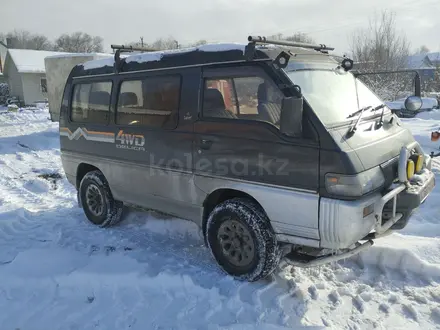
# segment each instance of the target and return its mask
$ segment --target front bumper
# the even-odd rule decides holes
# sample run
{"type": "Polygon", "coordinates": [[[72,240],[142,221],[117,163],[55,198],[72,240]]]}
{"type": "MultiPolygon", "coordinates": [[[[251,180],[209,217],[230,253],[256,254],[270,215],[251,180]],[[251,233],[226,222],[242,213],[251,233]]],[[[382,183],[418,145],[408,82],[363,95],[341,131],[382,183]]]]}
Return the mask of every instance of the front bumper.
{"type": "MultiPolygon", "coordinates": [[[[332,253],[308,258],[301,257],[293,251],[286,254],[284,259],[286,263],[298,267],[312,267],[348,258],[357,254],[372,246],[374,242],[373,240],[387,235],[393,232],[393,225],[400,220],[405,214],[397,212],[398,206],[397,200],[400,199],[399,204],[404,203],[409,211],[414,209],[422,204],[433,189],[435,185],[435,175],[427,169],[423,174],[416,178],[418,180],[405,184],[401,183],[388,192],[377,201],[375,205],[375,212],[374,217],[376,221],[374,225],[374,230],[362,237],[355,238],[353,234],[359,235],[364,227],[359,225],[343,227],[338,227],[326,228],[333,230],[333,241],[329,241],[329,232],[327,232],[327,240],[323,236],[321,242],[321,246],[328,248],[333,245],[333,249],[336,245],[339,245],[340,252],[336,254],[332,253]],[[382,218],[385,213],[384,207],[391,202],[392,208],[392,213],[390,217],[386,219],[382,218]],[[353,240],[357,241],[353,245],[345,247],[342,246],[353,240]],[[358,241],[365,241],[363,244],[358,241]]],[[[353,216],[356,214],[356,207],[351,207],[347,204],[342,204],[342,212],[348,215],[348,219],[357,220],[349,216],[351,210],[353,216]]],[[[367,227],[372,227],[371,218],[365,221],[367,227]]],[[[356,206],[364,206],[366,201],[365,200],[356,206]]]]}
{"type": "Polygon", "coordinates": [[[409,214],[423,203],[435,187],[435,174],[428,170],[426,168],[421,175],[415,176],[412,180],[405,183],[401,183],[382,197],[376,211],[376,219],[375,230],[378,234],[382,234],[392,227],[396,223],[403,218],[404,215],[409,214]]]}
{"type": "Polygon", "coordinates": [[[366,237],[372,232],[376,238],[391,230],[403,228],[412,212],[421,205],[434,188],[435,184],[435,177],[431,170],[431,158],[425,154],[425,164],[423,170],[408,181],[406,174],[406,166],[412,150],[418,153],[423,152],[418,142],[414,142],[402,148],[399,158],[398,177],[399,182],[383,195],[379,193],[373,194],[355,201],[344,201],[335,199],[321,198],[320,203],[319,221],[320,247],[328,249],[346,249],[366,237]],[[373,211],[364,213],[365,209],[373,211]]]}

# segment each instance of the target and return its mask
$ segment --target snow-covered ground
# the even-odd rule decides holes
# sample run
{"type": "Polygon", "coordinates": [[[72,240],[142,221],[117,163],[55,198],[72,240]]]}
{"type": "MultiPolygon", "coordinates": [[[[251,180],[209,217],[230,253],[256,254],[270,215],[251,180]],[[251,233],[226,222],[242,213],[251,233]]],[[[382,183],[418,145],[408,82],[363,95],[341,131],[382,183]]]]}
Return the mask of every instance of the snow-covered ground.
{"type": "MultiPolygon", "coordinates": [[[[49,114],[44,110],[0,113],[0,329],[40,330],[72,329],[269,329],[273,330],[306,328],[361,329],[440,329],[440,190],[439,185],[404,230],[380,240],[368,251],[349,260],[312,269],[283,268],[272,278],[255,283],[235,281],[221,272],[204,246],[195,225],[186,221],[168,218],[151,213],[131,212],[121,224],[109,229],[101,229],[88,224],[76,201],[75,189],[66,181],[60,161],[58,126],[48,120],[49,114]]],[[[419,118],[403,120],[428,152],[437,149],[440,144],[430,142],[430,131],[440,127],[440,114],[432,111],[419,118]]],[[[434,160],[434,170],[438,173],[440,161],[434,160]]]]}

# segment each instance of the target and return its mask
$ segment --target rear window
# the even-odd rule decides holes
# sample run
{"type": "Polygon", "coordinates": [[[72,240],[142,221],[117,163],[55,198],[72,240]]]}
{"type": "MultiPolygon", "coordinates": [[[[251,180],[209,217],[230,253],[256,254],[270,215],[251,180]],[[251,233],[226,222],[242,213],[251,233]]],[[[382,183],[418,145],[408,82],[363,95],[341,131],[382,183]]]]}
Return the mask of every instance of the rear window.
{"type": "Polygon", "coordinates": [[[180,95],[180,76],[161,76],[159,77],[150,77],[137,80],[123,81],[120,88],[116,118],[116,124],[135,126],[144,126],[171,129],[177,127],[177,119],[180,95]]]}
{"type": "Polygon", "coordinates": [[[88,123],[107,124],[109,117],[110,103],[112,86],[112,82],[95,82],[97,83],[79,84],[75,84],[73,94],[71,112],[71,121],[76,122],[88,123]]]}

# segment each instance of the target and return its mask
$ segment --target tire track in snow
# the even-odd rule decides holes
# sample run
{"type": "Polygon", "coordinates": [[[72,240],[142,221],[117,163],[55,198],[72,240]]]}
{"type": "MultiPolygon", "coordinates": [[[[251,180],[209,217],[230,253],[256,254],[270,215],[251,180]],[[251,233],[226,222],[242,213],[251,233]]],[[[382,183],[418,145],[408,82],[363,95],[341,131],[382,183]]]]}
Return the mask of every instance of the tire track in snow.
{"type": "MultiPolygon", "coordinates": [[[[22,186],[28,178],[17,182],[16,174],[24,174],[21,169],[9,168],[0,177],[0,199],[10,193],[14,197],[6,203],[8,207],[21,206],[24,212],[22,217],[14,211],[0,213],[0,250],[17,254],[25,253],[39,247],[50,250],[41,257],[51,258],[51,250],[67,251],[82,256],[91,264],[120,256],[137,261],[140,271],[136,276],[124,273],[117,275],[80,267],[65,274],[57,274],[30,281],[4,276],[4,270],[16,264],[18,258],[0,268],[0,309],[0,324],[15,325],[24,312],[29,328],[38,327],[40,320],[79,329],[114,328],[116,324],[122,328],[146,329],[150,325],[169,329],[178,324],[180,328],[202,328],[208,324],[226,326],[232,323],[246,324],[267,323],[282,326],[295,326],[302,320],[307,323],[330,325],[340,328],[374,328],[376,324],[387,327],[411,324],[428,330],[440,322],[440,289],[436,278],[421,279],[410,271],[414,269],[401,253],[401,268],[393,269],[384,250],[378,252],[379,257],[361,261],[354,259],[310,270],[286,268],[270,280],[253,283],[235,282],[220,271],[200,240],[184,232],[156,232],[149,225],[153,219],[150,215],[131,215],[119,226],[109,229],[100,229],[86,223],[81,210],[75,206],[74,194],[64,179],[59,190],[48,190],[36,195],[22,186]],[[326,298],[332,294],[336,296],[336,305],[326,298]],[[58,201],[61,195],[66,199],[54,208],[58,201]],[[87,297],[94,297],[90,303],[87,297]],[[38,298],[43,302],[39,307],[38,298]],[[28,310],[23,312],[23,304],[28,310]],[[40,238],[48,239],[43,243],[40,238]]],[[[22,153],[22,162],[40,168],[49,168],[50,154],[38,151],[34,153],[22,153]]],[[[24,127],[16,129],[11,127],[7,132],[15,137],[26,131],[24,127]]],[[[435,222],[435,217],[428,218],[424,211],[419,218],[435,222]]],[[[177,220],[176,227],[183,228],[182,221],[177,220]]],[[[164,220],[162,228],[170,228],[164,220]]],[[[127,259],[115,259],[117,264],[127,259]]],[[[54,168],[62,166],[58,162],[54,168]]]]}
{"type": "Polygon", "coordinates": [[[431,298],[432,294],[440,291],[440,282],[425,282],[416,275],[411,275],[405,279],[399,274],[399,270],[387,269],[383,273],[383,269],[367,265],[362,268],[354,262],[347,262],[344,266],[340,263],[320,267],[320,271],[303,269],[295,270],[292,280],[305,288],[310,283],[315,283],[323,279],[326,284],[324,288],[319,286],[319,296],[324,297],[328,296],[330,299],[327,305],[323,304],[322,300],[316,300],[310,295],[307,301],[310,309],[319,305],[319,313],[316,318],[323,313],[330,318],[336,313],[339,317],[338,328],[350,328],[349,324],[344,321],[355,315],[355,319],[362,323],[361,329],[375,329],[380,324],[386,328],[401,326],[405,327],[408,322],[418,324],[416,328],[425,328],[430,329],[440,325],[435,317],[436,311],[440,308],[440,304],[431,298]],[[336,274],[336,277],[329,281],[327,274],[336,274]],[[376,316],[373,320],[371,315],[376,316]],[[352,276],[353,272],[357,276],[352,276]]]}

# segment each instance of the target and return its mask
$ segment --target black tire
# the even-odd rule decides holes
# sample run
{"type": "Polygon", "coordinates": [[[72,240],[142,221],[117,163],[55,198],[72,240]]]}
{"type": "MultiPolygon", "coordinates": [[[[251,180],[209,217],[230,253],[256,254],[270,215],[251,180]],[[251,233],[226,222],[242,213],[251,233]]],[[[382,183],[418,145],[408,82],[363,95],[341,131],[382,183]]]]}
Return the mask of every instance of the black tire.
{"type": "MultiPolygon", "coordinates": [[[[259,280],[268,276],[277,268],[281,258],[281,251],[277,243],[275,234],[265,213],[258,204],[249,199],[243,198],[235,198],[226,201],[216,206],[209,216],[206,225],[205,233],[206,240],[213,256],[223,271],[237,279],[251,282],[259,280]],[[225,254],[225,248],[228,244],[221,241],[225,238],[220,236],[222,232],[222,226],[227,221],[236,223],[242,226],[240,230],[246,229],[251,237],[253,245],[252,253],[252,257],[247,256],[249,264],[241,266],[234,265],[231,261],[231,251],[228,258],[225,254]]],[[[240,240],[241,249],[245,253],[243,245],[245,240],[240,240]]],[[[237,237],[234,241],[239,241],[237,237]]]]}
{"type": "Polygon", "coordinates": [[[81,181],[78,192],[79,202],[88,220],[93,224],[102,227],[106,227],[115,225],[122,219],[123,203],[114,199],[107,181],[103,174],[100,171],[96,170],[87,173],[81,181]],[[95,193],[96,193],[97,198],[90,198],[90,196],[95,193]],[[101,203],[102,205],[95,208],[92,206],[101,203]],[[93,200],[99,200],[98,203],[94,203],[93,200]],[[85,195],[89,193],[89,197],[85,195]]]}

